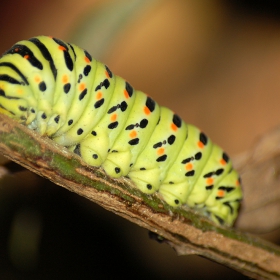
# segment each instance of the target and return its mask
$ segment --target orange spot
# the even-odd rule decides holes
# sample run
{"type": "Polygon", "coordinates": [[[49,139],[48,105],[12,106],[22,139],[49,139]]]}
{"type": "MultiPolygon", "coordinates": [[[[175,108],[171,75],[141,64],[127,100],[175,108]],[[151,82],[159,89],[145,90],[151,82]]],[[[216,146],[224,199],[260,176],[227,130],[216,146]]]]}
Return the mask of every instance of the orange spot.
{"type": "Polygon", "coordinates": [[[177,131],[178,127],[173,123],[171,124],[171,128],[173,131],[177,131]]]}
{"type": "Polygon", "coordinates": [[[111,115],[110,119],[113,123],[114,120],[115,122],[117,118],[117,114],[112,114],[114,115],[111,115]]]}
{"type": "Polygon", "coordinates": [[[23,90],[22,89],[18,89],[17,92],[17,94],[21,95],[22,93],[23,95],[23,90]]]}
{"type": "Polygon", "coordinates": [[[68,82],[68,76],[67,75],[63,75],[62,79],[62,83],[65,84],[68,82]]]}
{"type": "Polygon", "coordinates": [[[185,166],[185,169],[188,170],[192,170],[193,168],[193,164],[189,163],[188,162],[185,166]]]}
{"type": "Polygon", "coordinates": [[[200,140],[197,144],[199,148],[203,148],[204,146],[204,145],[200,140]]]}
{"type": "Polygon", "coordinates": [[[221,165],[226,165],[228,163],[223,159],[221,159],[220,162],[221,165]]]}
{"type": "Polygon", "coordinates": [[[206,181],[207,185],[212,185],[214,181],[213,178],[207,178],[206,181]]]}
{"type": "Polygon", "coordinates": [[[110,78],[109,74],[106,70],[105,73],[105,74],[107,78],[110,78]]]}
{"type": "Polygon", "coordinates": [[[127,100],[129,98],[129,94],[128,94],[127,90],[124,90],[124,95],[127,100]]]}
{"type": "Polygon", "coordinates": [[[157,150],[157,154],[160,155],[164,154],[165,149],[164,148],[160,148],[157,150]]]}
{"type": "Polygon", "coordinates": [[[220,190],[217,192],[217,196],[220,197],[224,197],[225,193],[225,191],[224,190],[220,190]]]}
{"type": "Polygon", "coordinates": [[[29,55],[25,55],[24,57],[25,59],[29,59],[29,55]]]}
{"type": "Polygon", "coordinates": [[[149,115],[151,113],[148,107],[146,106],[145,105],[144,110],[145,115],[149,115]]]}
{"type": "Polygon", "coordinates": [[[79,90],[82,91],[86,88],[85,84],[83,83],[82,82],[79,86],[79,90]]]}
{"type": "Polygon", "coordinates": [[[84,58],[86,63],[90,63],[90,59],[89,58],[85,56],[84,58]]]}
{"type": "Polygon", "coordinates": [[[41,79],[39,79],[41,78],[37,76],[36,75],[34,79],[36,83],[39,83],[41,79]]]}
{"type": "Polygon", "coordinates": [[[132,138],[135,138],[137,136],[137,132],[134,130],[132,131],[131,131],[129,135],[131,139],[132,138]]]}
{"type": "Polygon", "coordinates": [[[238,180],[237,179],[235,185],[239,187],[240,185],[240,181],[238,180]]]}
{"type": "Polygon", "coordinates": [[[66,51],[66,48],[62,46],[59,46],[58,49],[64,51],[66,51]]]}
{"type": "Polygon", "coordinates": [[[14,51],[17,52],[19,51],[19,48],[15,48],[14,51]]]}
{"type": "Polygon", "coordinates": [[[102,97],[102,92],[98,91],[100,92],[97,92],[96,97],[97,100],[100,100],[102,97]]]}

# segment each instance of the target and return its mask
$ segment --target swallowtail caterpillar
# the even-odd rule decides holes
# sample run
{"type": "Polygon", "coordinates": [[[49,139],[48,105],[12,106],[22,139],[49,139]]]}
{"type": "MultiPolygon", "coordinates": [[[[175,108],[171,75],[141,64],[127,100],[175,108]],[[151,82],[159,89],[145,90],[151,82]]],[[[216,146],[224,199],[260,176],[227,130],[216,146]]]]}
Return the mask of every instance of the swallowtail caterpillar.
{"type": "Polygon", "coordinates": [[[0,59],[0,112],[16,120],[41,134],[49,137],[61,145],[81,156],[86,163],[92,166],[101,166],[107,174],[115,178],[128,176],[143,193],[151,194],[158,191],[168,204],[175,207],[186,204],[190,207],[198,209],[216,223],[231,226],[236,219],[242,195],[239,176],[232,166],[232,162],[224,151],[212,142],[206,135],[193,125],[187,124],[177,115],[167,108],[161,107],[153,100],[142,92],[134,89],[128,82],[112,73],[107,66],[93,59],[88,52],[76,46],[51,37],[40,36],[16,43],[13,47],[4,53],[0,59]]]}

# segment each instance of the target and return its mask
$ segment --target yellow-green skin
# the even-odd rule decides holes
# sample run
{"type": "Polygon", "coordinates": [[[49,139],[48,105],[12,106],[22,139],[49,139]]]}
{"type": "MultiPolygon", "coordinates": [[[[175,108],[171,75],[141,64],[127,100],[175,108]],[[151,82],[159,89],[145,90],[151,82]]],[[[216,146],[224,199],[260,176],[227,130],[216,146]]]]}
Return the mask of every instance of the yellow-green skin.
{"type": "Polygon", "coordinates": [[[17,43],[0,58],[0,112],[11,117],[55,141],[81,156],[86,163],[93,166],[102,166],[107,174],[115,178],[127,175],[141,191],[150,194],[158,191],[166,202],[175,207],[185,204],[200,211],[217,223],[231,226],[237,217],[238,209],[242,196],[239,177],[227,155],[197,128],[184,122],[169,109],[161,107],[143,92],[134,90],[125,80],[112,74],[108,67],[92,58],[85,50],[51,37],[41,36],[17,43]]]}

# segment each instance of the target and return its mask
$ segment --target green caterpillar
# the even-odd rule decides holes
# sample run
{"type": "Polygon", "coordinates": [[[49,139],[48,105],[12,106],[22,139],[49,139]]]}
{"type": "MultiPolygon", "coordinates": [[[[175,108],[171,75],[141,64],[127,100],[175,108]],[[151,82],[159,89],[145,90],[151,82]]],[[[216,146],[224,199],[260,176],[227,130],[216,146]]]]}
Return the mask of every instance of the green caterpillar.
{"type": "Polygon", "coordinates": [[[242,195],[239,177],[226,153],[219,147],[213,144],[207,136],[197,128],[182,121],[180,117],[165,107],[161,107],[143,92],[134,90],[128,82],[112,73],[107,66],[93,59],[88,52],[76,46],[51,37],[41,36],[19,42],[3,54],[0,60],[0,112],[45,135],[82,157],[85,162],[93,166],[102,166],[107,174],[115,178],[128,176],[143,193],[151,194],[157,191],[169,205],[176,207],[184,204],[197,209],[217,223],[231,226],[236,219],[242,195]]]}

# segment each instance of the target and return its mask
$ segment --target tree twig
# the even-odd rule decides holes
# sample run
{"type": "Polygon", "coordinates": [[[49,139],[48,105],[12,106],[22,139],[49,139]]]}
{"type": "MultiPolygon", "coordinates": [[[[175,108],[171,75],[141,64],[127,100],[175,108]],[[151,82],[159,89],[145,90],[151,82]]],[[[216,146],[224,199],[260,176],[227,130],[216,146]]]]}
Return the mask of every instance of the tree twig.
{"type": "Polygon", "coordinates": [[[233,229],[218,227],[205,218],[198,215],[189,209],[174,209],[161,200],[157,195],[149,196],[138,191],[129,180],[125,178],[116,180],[108,177],[102,169],[89,167],[79,158],[66,149],[59,146],[49,139],[42,137],[5,116],[0,115],[0,151],[3,155],[36,173],[71,191],[76,193],[129,220],[153,232],[176,250],[179,255],[196,254],[200,255],[233,268],[248,276],[258,279],[280,279],[280,248],[270,243],[248,234],[242,233],[233,229]]]}

